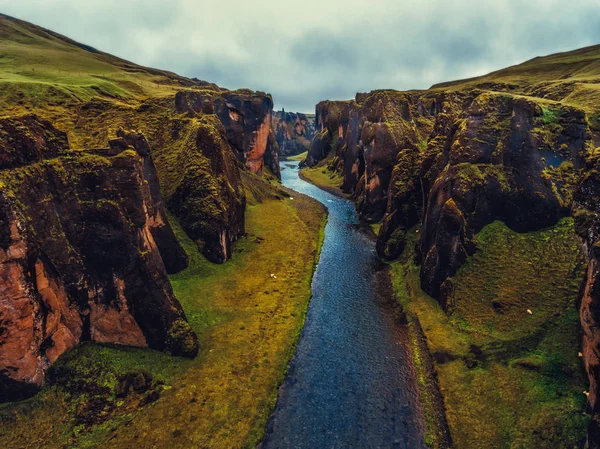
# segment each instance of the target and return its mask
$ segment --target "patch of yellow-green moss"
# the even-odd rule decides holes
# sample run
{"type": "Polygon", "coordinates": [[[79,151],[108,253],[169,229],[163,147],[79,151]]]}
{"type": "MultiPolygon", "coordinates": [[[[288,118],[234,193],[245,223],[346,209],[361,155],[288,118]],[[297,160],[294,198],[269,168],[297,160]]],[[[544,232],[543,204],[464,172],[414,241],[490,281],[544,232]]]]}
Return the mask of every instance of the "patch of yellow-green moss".
{"type": "MultiPolygon", "coordinates": [[[[398,297],[403,307],[419,321],[434,359],[441,392],[444,398],[447,419],[455,446],[463,448],[576,448],[585,438],[587,418],[585,411],[587,380],[578,353],[580,328],[576,300],[583,277],[583,264],[572,218],[565,218],[554,227],[535,232],[520,234],[510,230],[501,222],[492,223],[475,236],[477,251],[461,268],[453,280],[454,290],[448,313],[444,312],[437,302],[421,291],[418,271],[410,257],[403,257],[392,265],[398,297]]],[[[408,236],[409,241],[417,235],[413,229],[408,236]]]]}

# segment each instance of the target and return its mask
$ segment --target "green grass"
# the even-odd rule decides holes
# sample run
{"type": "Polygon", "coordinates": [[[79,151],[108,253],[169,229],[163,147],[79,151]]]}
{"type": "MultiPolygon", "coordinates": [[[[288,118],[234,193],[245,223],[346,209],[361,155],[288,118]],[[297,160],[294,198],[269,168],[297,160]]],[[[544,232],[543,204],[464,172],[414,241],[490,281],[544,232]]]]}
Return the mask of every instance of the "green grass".
{"type": "Polygon", "coordinates": [[[554,109],[546,107],[542,107],[542,121],[545,125],[557,123],[560,117],[561,113],[562,112],[558,109],[554,109]]]}
{"type": "Polygon", "coordinates": [[[302,161],[302,160],[306,159],[307,155],[308,155],[308,151],[305,151],[305,152],[292,156],[286,157],[286,160],[302,161]]]}
{"type": "Polygon", "coordinates": [[[589,113],[596,113],[599,109],[600,89],[598,82],[600,75],[600,44],[567,52],[536,58],[517,65],[505,68],[480,77],[437,84],[431,88],[435,91],[466,91],[476,88],[481,88],[494,91],[509,91],[513,93],[532,96],[560,101],[564,104],[580,108],[589,113]]]}
{"type": "MultiPolygon", "coordinates": [[[[426,337],[428,349],[434,358],[440,389],[444,398],[447,418],[455,446],[461,448],[576,448],[585,437],[588,418],[584,413],[587,380],[578,356],[580,327],[576,299],[584,271],[578,243],[573,231],[573,221],[569,218],[561,220],[555,227],[535,232],[518,234],[499,222],[488,225],[476,237],[478,250],[459,271],[453,280],[455,287],[449,314],[444,313],[439,304],[420,289],[418,269],[407,254],[392,264],[392,272],[399,301],[408,314],[418,319],[426,337]]],[[[414,241],[416,234],[414,229],[408,239],[414,241]]]]}
{"type": "Polygon", "coordinates": [[[201,349],[197,359],[174,358],[156,351],[94,344],[84,344],[60,358],[54,368],[60,381],[47,387],[38,395],[24,402],[0,405],[0,440],[5,448],[33,446],[49,448],[76,447],[138,447],[140,440],[150,447],[203,447],[226,448],[254,447],[262,437],[266,422],[275,404],[278,386],[282,382],[302,327],[310,296],[310,283],[324,231],[325,211],[321,205],[303,196],[294,195],[294,201],[274,199],[274,190],[261,181],[262,195],[251,196],[247,214],[247,235],[236,244],[232,260],[222,265],[211,264],[204,259],[173,218],[172,223],[180,240],[190,255],[190,267],[171,278],[173,288],[185,311],[191,325],[198,335],[201,349]],[[117,394],[125,376],[135,377],[145,372],[152,380],[144,391],[121,398],[117,394]],[[155,392],[161,398],[143,406],[155,392]],[[294,244],[284,245],[291,237],[294,244]]]}
{"type": "Polygon", "coordinates": [[[84,102],[98,96],[117,101],[125,101],[170,94],[174,93],[177,88],[177,81],[181,78],[168,72],[144,68],[101,52],[86,48],[68,39],[36,26],[0,15],[0,103],[11,109],[30,109],[84,102]]]}
{"type": "Polygon", "coordinates": [[[304,168],[300,170],[300,176],[305,180],[327,191],[334,192],[339,195],[344,195],[340,188],[343,181],[342,175],[336,172],[331,172],[327,167],[319,165],[319,166],[304,168]]]}

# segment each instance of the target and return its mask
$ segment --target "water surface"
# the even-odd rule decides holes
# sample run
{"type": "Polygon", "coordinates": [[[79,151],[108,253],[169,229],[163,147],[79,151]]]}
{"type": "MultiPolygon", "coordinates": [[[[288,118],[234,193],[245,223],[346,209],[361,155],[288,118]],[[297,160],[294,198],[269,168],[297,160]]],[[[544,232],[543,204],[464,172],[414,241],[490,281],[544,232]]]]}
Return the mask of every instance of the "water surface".
{"type": "Polygon", "coordinates": [[[321,255],[312,283],[312,297],[303,331],[284,383],[280,390],[276,409],[268,424],[266,437],[259,447],[266,449],[424,448],[422,414],[418,403],[414,375],[407,352],[406,330],[395,320],[388,293],[381,285],[385,276],[377,273],[380,266],[375,253],[373,240],[359,227],[353,203],[330,194],[298,178],[297,162],[282,162],[282,181],[285,186],[314,198],[327,206],[329,213],[321,255]]]}

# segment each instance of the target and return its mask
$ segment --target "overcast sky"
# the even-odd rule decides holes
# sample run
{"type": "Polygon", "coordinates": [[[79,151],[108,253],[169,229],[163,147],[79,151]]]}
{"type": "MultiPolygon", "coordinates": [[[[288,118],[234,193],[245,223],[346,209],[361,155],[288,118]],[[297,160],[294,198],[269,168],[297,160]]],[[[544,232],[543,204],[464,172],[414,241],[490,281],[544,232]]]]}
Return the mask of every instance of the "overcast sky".
{"type": "Polygon", "coordinates": [[[507,0],[503,1],[439,0],[311,0],[289,1],[241,0],[0,0],[0,12],[35,23],[97,48],[140,64],[173,71],[183,75],[207,80],[228,88],[246,87],[269,92],[274,96],[276,107],[311,113],[319,100],[353,98],[355,93],[381,88],[407,89],[426,88],[437,82],[479,75],[538,56],[600,43],[600,0],[507,0]]]}

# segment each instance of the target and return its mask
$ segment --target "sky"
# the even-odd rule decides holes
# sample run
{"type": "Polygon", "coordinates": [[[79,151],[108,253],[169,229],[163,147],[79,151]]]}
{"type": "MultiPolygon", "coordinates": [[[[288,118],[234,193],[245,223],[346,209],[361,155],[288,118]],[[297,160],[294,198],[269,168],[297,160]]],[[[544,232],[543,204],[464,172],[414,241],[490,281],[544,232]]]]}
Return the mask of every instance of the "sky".
{"type": "Polygon", "coordinates": [[[284,107],[287,111],[313,112],[315,103],[327,99],[336,100],[354,98],[355,93],[384,88],[403,90],[428,88],[434,83],[480,75],[539,56],[600,43],[600,2],[596,0],[478,0],[308,0],[292,1],[240,0],[0,0],[0,12],[32,22],[104,51],[140,64],[172,71],[185,76],[203,79],[231,89],[245,87],[272,93],[277,109],[284,107]]]}

